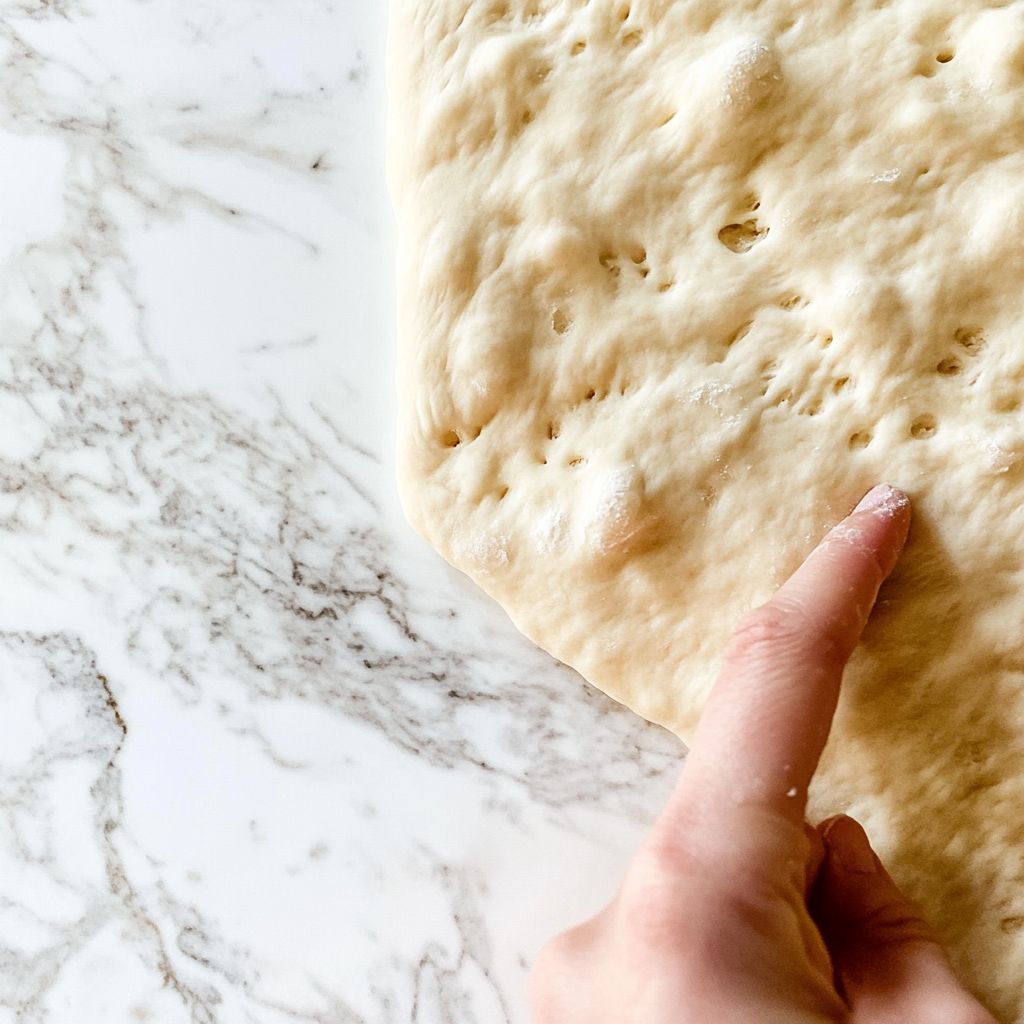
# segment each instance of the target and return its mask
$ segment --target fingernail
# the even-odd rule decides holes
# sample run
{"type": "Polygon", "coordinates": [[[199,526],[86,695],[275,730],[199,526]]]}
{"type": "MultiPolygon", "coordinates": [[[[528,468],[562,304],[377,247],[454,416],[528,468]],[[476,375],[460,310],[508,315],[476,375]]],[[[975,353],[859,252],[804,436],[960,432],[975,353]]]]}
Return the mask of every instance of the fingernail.
{"type": "Polygon", "coordinates": [[[854,509],[853,513],[869,511],[881,516],[890,518],[909,506],[910,502],[908,495],[903,491],[888,484],[879,484],[868,491],[854,509]]]}
{"type": "Polygon", "coordinates": [[[845,871],[856,874],[873,874],[877,869],[877,860],[864,831],[856,821],[846,816],[839,816],[829,821],[823,830],[823,837],[830,853],[845,871]]]}

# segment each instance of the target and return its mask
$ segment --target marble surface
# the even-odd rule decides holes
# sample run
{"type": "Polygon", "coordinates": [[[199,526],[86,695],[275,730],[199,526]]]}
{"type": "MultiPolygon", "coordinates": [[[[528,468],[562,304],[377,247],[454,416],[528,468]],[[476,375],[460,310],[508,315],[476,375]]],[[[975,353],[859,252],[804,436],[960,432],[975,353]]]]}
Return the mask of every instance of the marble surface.
{"type": "Polygon", "coordinates": [[[676,774],[678,744],[606,701],[517,635],[501,612],[427,550],[402,522],[393,487],[392,223],[382,180],[385,4],[371,0],[0,0],[0,737],[0,1024],[523,1023],[527,965],[546,937],[601,905],[676,774]]]}

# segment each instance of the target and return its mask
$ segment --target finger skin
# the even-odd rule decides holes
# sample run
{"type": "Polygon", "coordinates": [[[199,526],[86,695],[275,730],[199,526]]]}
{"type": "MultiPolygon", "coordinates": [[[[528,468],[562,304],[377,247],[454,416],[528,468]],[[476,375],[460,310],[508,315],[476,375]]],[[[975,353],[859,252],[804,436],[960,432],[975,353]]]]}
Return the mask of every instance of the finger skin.
{"type": "Polygon", "coordinates": [[[832,958],[837,985],[851,1009],[851,1024],[891,1024],[895,1021],[912,1021],[916,1024],[995,1024],[994,1019],[958,981],[945,955],[912,903],[901,893],[875,854],[861,826],[849,817],[841,816],[824,821],[819,828],[825,847],[825,857],[812,894],[811,909],[832,958]]]}
{"type": "MultiPolygon", "coordinates": [[[[680,828],[695,817],[705,824],[711,818],[720,834],[749,832],[750,813],[779,817],[802,829],[808,787],[826,741],[837,702],[842,671],[863,630],[881,585],[893,568],[904,545],[910,521],[910,501],[903,492],[883,484],[873,489],[844,521],[834,528],[767,605],[753,612],[736,631],[700,723],[679,786],[667,813],[680,817],[680,828]]],[[[759,855],[756,835],[748,844],[752,857],[759,855]]]]}

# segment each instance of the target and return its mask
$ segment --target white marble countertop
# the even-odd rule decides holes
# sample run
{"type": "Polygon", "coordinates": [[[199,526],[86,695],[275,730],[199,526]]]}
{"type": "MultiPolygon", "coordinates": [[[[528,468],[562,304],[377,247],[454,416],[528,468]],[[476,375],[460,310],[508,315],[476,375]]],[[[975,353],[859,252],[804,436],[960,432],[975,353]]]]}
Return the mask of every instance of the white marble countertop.
{"type": "Polygon", "coordinates": [[[678,744],[610,703],[517,635],[501,612],[428,550],[403,523],[393,489],[391,217],[382,181],[385,4],[366,0],[0,0],[0,566],[0,1024],[286,1024],[493,1024],[526,1022],[525,969],[545,937],[597,908],[672,783],[678,744]]]}

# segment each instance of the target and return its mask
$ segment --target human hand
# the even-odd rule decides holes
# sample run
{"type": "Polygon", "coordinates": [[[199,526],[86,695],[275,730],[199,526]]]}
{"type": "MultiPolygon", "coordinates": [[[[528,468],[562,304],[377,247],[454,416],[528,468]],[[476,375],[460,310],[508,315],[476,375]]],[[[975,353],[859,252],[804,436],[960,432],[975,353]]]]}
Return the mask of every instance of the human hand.
{"type": "Polygon", "coordinates": [[[807,790],[829,733],[844,667],[860,637],[879,588],[899,558],[909,526],[910,504],[903,492],[882,485],[872,490],[847,519],[835,527],[769,603],[750,614],[735,632],[673,797],[630,864],[618,895],[600,915],[555,939],[540,953],[531,981],[536,1024],[994,1024],[993,1018],[960,984],[940,947],[874,855],[863,829],[844,815],[812,827],[805,822],[807,790]]]}

